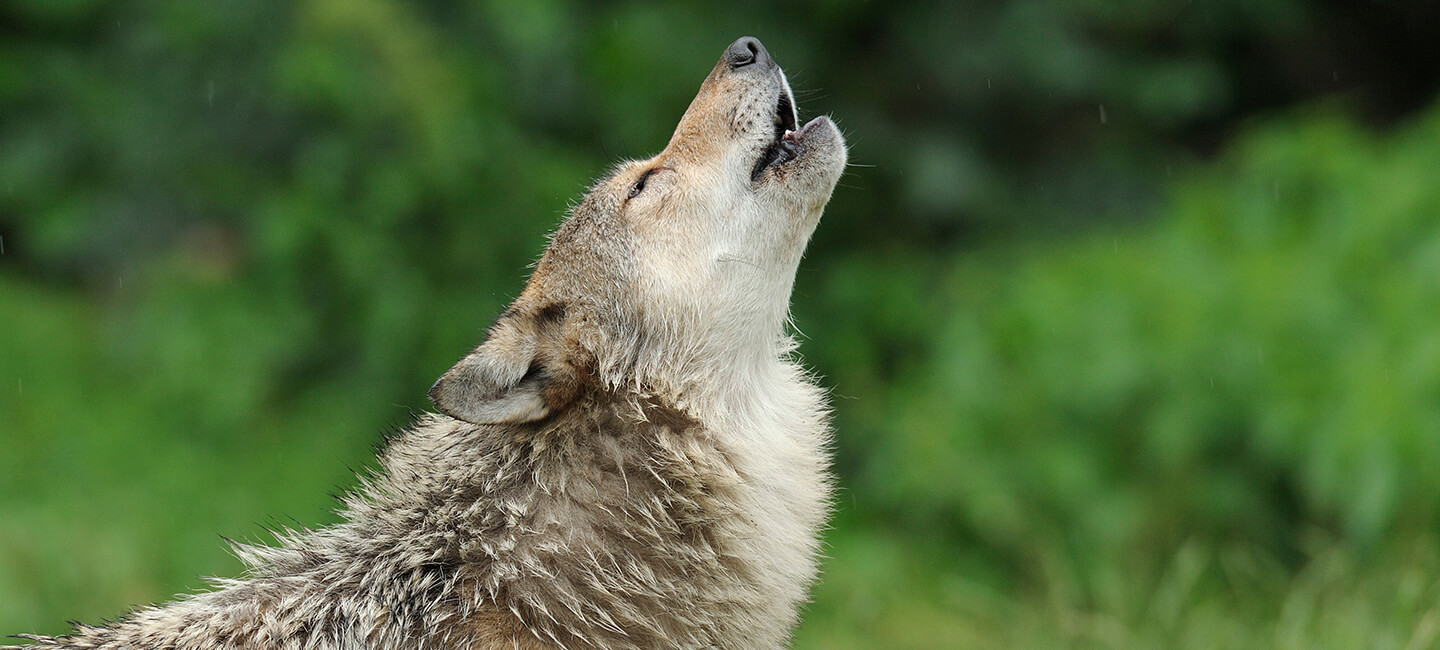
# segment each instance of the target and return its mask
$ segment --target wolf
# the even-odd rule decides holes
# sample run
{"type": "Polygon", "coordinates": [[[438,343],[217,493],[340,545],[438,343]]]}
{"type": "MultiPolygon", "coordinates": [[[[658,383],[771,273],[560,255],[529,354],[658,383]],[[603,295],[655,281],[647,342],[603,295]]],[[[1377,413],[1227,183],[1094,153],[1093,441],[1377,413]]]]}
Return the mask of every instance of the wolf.
{"type": "Polygon", "coordinates": [[[329,528],[281,532],[275,546],[235,545],[248,570],[242,579],[216,581],[213,590],[129,613],[103,626],[79,625],[64,637],[22,636],[31,648],[107,649],[774,648],[787,644],[817,572],[819,537],[831,500],[829,413],[824,393],[798,363],[787,327],[789,299],[801,255],[847,163],[845,141],[833,121],[823,116],[797,127],[796,102],[784,74],[758,40],[747,36],[730,45],[703,83],[664,150],[652,158],[622,163],[593,185],[555,232],[522,292],[491,326],[484,342],[444,373],[429,393],[439,412],[419,417],[380,453],[380,469],[341,501],[342,522],[329,528]]]}

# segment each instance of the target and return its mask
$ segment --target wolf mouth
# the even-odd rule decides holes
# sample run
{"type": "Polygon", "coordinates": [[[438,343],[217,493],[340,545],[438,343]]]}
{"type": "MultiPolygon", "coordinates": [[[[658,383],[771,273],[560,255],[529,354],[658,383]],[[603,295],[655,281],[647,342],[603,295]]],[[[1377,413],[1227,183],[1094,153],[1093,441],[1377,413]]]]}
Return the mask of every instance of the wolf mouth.
{"type": "Polygon", "coordinates": [[[798,157],[801,140],[806,129],[802,129],[796,134],[798,117],[790,89],[783,82],[774,114],[774,138],[761,154],[752,171],[751,180],[756,183],[767,168],[781,165],[798,157]]]}

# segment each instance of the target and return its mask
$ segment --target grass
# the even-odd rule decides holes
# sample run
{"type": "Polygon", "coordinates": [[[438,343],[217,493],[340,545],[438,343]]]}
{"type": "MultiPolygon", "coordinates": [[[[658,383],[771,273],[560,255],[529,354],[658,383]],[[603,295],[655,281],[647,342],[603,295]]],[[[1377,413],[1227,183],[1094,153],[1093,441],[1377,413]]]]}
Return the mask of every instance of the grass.
{"type": "Polygon", "coordinates": [[[967,575],[957,558],[966,549],[926,550],[893,536],[871,532],[843,532],[835,543],[829,569],[797,639],[796,648],[890,648],[1283,649],[1374,649],[1417,650],[1440,647],[1440,546],[1432,537],[1416,537],[1378,553],[1364,554],[1316,536],[1312,551],[1294,572],[1255,548],[1243,546],[1215,548],[1192,544],[1181,547],[1159,579],[1150,582],[1124,566],[1097,567],[1108,578],[1089,590],[1080,587],[1066,571],[1049,567],[1041,583],[1014,589],[998,589],[983,576],[967,575]]]}

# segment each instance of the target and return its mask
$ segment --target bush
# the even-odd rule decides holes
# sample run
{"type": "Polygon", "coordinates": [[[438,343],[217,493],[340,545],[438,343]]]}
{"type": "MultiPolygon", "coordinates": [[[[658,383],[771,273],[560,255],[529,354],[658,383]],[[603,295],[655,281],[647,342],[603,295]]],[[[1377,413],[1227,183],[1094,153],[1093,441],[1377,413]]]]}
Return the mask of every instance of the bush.
{"type": "MultiPolygon", "coordinates": [[[[1273,121],[1244,135],[1214,164],[1175,184],[1165,217],[1150,227],[942,259],[890,258],[881,277],[854,273],[854,258],[810,271],[807,291],[821,298],[799,305],[814,337],[805,350],[837,385],[842,466],[850,477],[841,503],[846,523],[835,532],[836,574],[853,575],[855,566],[892,566],[934,592],[915,607],[894,593],[895,615],[922,614],[949,593],[956,604],[998,602],[993,593],[1040,593],[1053,605],[1152,625],[1156,596],[1181,570],[1187,591],[1199,580],[1222,609],[1243,619],[1285,596],[1289,578],[1318,561],[1356,563],[1331,589],[1341,592],[1367,574],[1365,558],[1392,557],[1398,544],[1434,529],[1440,509],[1440,399],[1440,187],[1430,177],[1440,163],[1440,110],[1388,135],[1377,137],[1324,109],[1273,121]],[[1256,590],[1274,593],[1274,600],[1249,600],[1256,590]]],[[[836,603],[842,621],[866,620],[852,593],[836,603]]],[[[846,585],[883,603],[887,587],[857,578],[846,585]]],[[[1395,623],[1407,635],[1424,611],[1409,611],[1395,623]]],[[[1432,561],[1418,578],[1435,584],[1432,561]]],[[[1390,559],[1396,572],[1410,561],[1390,559]]]]}

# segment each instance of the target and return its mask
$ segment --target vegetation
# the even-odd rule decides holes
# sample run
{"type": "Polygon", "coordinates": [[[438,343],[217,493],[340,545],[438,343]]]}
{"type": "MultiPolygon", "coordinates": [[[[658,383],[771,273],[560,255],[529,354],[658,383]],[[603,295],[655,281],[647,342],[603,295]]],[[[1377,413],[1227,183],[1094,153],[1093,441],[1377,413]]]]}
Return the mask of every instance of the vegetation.
{"type": "Polygon", "coordinates": [[[736,35],[758,35],[788,70],[805,113],[831,112],[850,135],[855,166],[838,191],[799,277],[794,311],[804,358],[834,387],[841,489],[824,581],[798,635],[796,647],[1440,648],[1440,329],[1440,108],[1430,56],[1437,22],[1402,6],[1370,7],[1371,14],[1291,2],[1112,2],[727,4],[713,8],[620,4],[343,0],[117,3],[23,0],[0,7],[0,626],[0,632],[62,633],[67,619],[95,621],[239,571],[220,538],[264,539],[266,525],[322,525],[384,434],[427,406],[423,392],[514,295],[568,202],[616,158],[657,151],[705,73],[736,35]]]}

